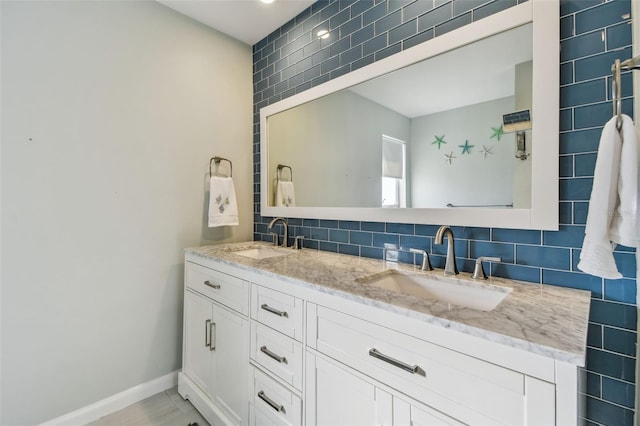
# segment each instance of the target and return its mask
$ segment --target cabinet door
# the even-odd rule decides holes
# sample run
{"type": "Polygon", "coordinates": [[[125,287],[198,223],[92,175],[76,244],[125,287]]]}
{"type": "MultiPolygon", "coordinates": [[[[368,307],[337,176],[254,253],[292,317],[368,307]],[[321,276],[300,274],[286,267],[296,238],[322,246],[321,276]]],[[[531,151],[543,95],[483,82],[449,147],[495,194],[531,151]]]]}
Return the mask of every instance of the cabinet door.
{"type": "Polygon", "coordinates": [[[216,305],[213,314],[213,331],[212,336],[214,379],[211,394],[216,404],[223,409],[230,418],[237,424],[246,424],[248,416],[248,368],[249,362],[248,353],[249,333],[248,320],[235,313],[216,305]]]}
{"type": "Polygon", "coordinates": [[[192,379],[205,393],[210,394],[211,384],[213,380],[212,357],[212,353],[209,343],[211,340],[211,326],[213,306],[211,302],[207,299],[194,293],[187,291],[185,293],[184,310],[184,338],[185,342],[184,349],[184,358],[183,365],[184,373],[192,379]]]}
{"type": "Polygon", "coordinates": [[[392,396],[378,388],[370,382],[354,374],[347,368],[308,353],[307,360],[307,425],[348,426],[371,425],[393,425],[392,396]]]}
{"type": "Polygon", "coordinates": [[[458,421],[426,406],[413,402],[406,401],[394,395],[393,400],[393,421],[396,426],[406,425],[417,426],[442,426],[449,425],[462,426],[464,423],[458,421]]]}

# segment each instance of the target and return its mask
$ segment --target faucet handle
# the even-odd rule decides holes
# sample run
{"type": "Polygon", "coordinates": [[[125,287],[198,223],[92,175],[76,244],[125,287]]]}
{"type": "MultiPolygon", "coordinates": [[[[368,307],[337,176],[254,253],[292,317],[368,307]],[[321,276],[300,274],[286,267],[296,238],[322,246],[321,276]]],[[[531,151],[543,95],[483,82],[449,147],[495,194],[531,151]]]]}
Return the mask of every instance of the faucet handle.
{"type": "Polygon", "coordinates": [[[278,233],[274,232],[270,232],[270,235],[272,235],[272,239],[273,243],[274,246],[278,246],[278,233]]]}
{"type": "Polygon", "coordinates": [[[430,262],[429,256],[427,251],[422,249],[411,248],[408,250],[412,253],[417,254],[422,254],[423,258],[421,269],[422,270],[432,271],[434,269],[433,268],[430,262]]]}
{"type": "Polygon", "coordinates": [[[295,237],[293,247],[295,249],[302,249],[302,241],[305,237],[303,235],[299,235],[295,237]]]}
{"type": "Polygon", "coordinates": [[[485,273],[482,263],[483,261],[496,262],[501,262],[501,258],[493,257],[481,256],[476,259],[474,271],[472,277],[474,279],[486,279],[488,278],[485,273]]]}

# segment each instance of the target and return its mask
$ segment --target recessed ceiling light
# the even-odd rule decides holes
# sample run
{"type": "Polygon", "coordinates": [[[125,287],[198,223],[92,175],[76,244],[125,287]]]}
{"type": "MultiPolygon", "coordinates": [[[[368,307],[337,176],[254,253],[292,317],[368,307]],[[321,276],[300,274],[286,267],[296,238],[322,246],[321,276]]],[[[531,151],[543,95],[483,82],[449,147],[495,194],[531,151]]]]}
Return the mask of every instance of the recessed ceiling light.
{"type": "Polygon", "coordinates": [[[319,30],[317,33],[317,37],[323,39],[325,39],[329,38],[330,34],[328,30],[326,30],[322,29],[324,30],[319,30]]]}
{"type": "Polygon", "coordinates": [[[259,0],[263,3],[268,4],[274,3],[273,2],[276,0],[259,0]]]}

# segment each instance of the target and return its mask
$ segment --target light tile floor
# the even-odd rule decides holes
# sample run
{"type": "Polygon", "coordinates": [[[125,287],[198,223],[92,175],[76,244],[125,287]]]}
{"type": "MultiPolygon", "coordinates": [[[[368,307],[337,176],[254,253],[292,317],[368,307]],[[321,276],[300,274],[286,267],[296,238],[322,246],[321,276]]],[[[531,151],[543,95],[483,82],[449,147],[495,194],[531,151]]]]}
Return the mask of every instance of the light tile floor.
{"type": "Polygon", "coordinates": [[[86,426],[145,426],[149,425],[156,426],[185,426],[195,422],[200,426],[209,426],[209,423],[200,415],[189,401],[182,398],[177,391],[177,386],[166,391],[157,394],[123,409],[101,418],[86,426]]]}

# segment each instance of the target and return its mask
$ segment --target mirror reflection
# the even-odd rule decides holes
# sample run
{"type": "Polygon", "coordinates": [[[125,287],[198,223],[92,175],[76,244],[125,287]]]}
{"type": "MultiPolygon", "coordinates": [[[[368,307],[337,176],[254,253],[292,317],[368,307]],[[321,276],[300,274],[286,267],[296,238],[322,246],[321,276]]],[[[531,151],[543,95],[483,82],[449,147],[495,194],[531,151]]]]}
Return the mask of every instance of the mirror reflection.
{"type": "Polygon", "coordinates": [[[268,117],[268,180],[272,185],[268,205],[282,207],[385,207],[389,208],[504,207],[529,208],[531,201],[531,159],[525,155],[518,155],[516,138],[521,144],[519,154],[535,152],[535,142],[526,123],[516,131],[503,123],[503,115],[532,108],[532,24],[527,24],[484,39],[354,86],[311,101],[268,117]]]}

